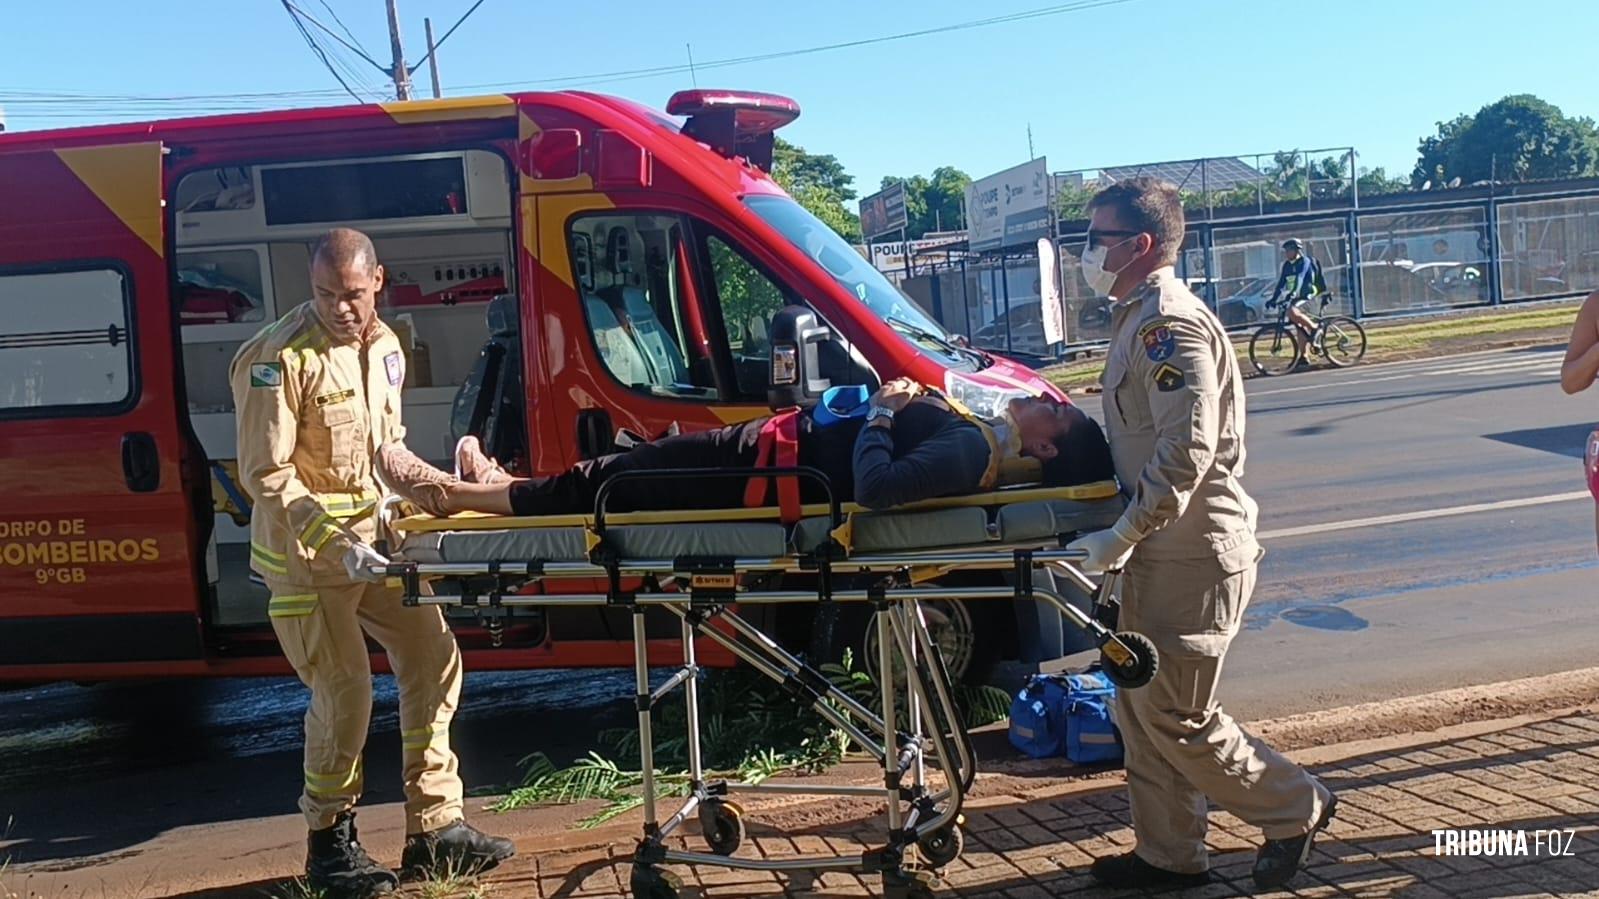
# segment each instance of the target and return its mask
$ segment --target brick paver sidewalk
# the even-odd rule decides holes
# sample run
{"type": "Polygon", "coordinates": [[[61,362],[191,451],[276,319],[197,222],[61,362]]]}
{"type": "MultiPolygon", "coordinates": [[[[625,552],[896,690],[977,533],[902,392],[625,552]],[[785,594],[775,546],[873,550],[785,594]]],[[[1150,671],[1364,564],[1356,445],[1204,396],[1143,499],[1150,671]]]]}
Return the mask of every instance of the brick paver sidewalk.
{"type": "MultiPolygon", "coordinates": [[[[1459,740],[1310,766],[1340,797],[1339,814],[1290,891],[1270,895],[1313,897],[1415,897],[1599,896],[1599,714],[1578,714],[1459,740]],[[1433,829],[1524,832],[1529,854],[1537,850],[1534,831],[1571,831],[1568,856],[1554,856],[1546,838],[1537,855],[1439,855],[1433,829]]],[[[966,852],[945,870],[939,895],[975,899],[1037,899],[1066,895],[1079,899],[1142,894],[1097,890],[1086,871],[1094,857],[1125,851],[1133,843],[1124,792],[1117,788],[1068,798],[987,808],[968,814],[966,852]]],[[[881,896],[878,879],[828,874],[787,876],[674,866],[685,883],[683,898],[881,896]]],[[[618,844],[605,851],[539,857],[536,874],[494,884],[545,899],[626,896],[630,845],[618,844]]],[[[1204,888],[1162,894],[1181,898],[1251,895],[1250,871],[1259,833],[1219,810],[1210,816],[1214,883],[1204,888]]],[[[776,857],[827,851],[850,853],[881,837],[879,820],[779,834],[750,817],[751,843],[739,852],[776,857]]]]}

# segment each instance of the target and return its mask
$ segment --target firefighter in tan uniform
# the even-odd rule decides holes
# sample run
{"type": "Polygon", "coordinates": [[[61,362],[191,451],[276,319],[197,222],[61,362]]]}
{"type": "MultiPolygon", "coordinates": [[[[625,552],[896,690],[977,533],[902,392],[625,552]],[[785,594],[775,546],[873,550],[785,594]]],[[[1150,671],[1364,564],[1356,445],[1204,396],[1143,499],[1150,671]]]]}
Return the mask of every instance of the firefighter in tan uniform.
{"type": "Polygon", "coordinates": [[[1240,728],[1217,702],[1216,689],[1227,647],[1239,629],[1262,552],[1255,538],[1256,505],[1239,484],[1244,462],[1244,394],[1234,350],[1216,316],[1174,276],[1173,266],[1184,238],[1184,218],[1177,188],[1149,177],[1109,186],[1091,201],[1091,229],[1082,262],[1084,275],[1096,292],[1113,298],[1112,333],[1102,380],[1105,423],[1117,474],[1130,503],[1114,527],[1082,536],[1070,546],[1088,551],[1087,568],[1102,571],[1124,567],[1120,628],[1147,634],[1158,649],[1161,666],[1145,688],[1119,692],[1115,712],[1123,738],[1136,850],[1096,861],[1091,872],[1102,883],[1124,887],[1190,886],[1208,881],[1207,799],[1263,831],[1266,840],[1254,865],[1253,877],[1263,889],[1287,883],[1307,857],[1315,834],[1329,823],[1337,800],[1316,779],[1240,728]]]}
{"type": "Polygon", "coordinates": [[[305,721],[304,791],[299,804],[309,824],[307,875],[313,889],[344,897],[389,892],[398,883],[395,873],[371,860],[357,840],[352,810],[363,789],[362,750],[368,735],[373,688],[365,635],[370,635],[387,653],[398,684],[408,837],[402,858],[404,872],[483,870],[514,854],[510,841],[486,836],[463,822],[463,793],[448,732],[461,687],[462,669],[457,643],[437,607],[404,608],[401,593],[365,571],[368,565],[385,561],[370,545],[376,537],[375,509],[382,493],[372,462],[379,444],[404,439],[400,404],[405,362],[396,336],[375,314],[384,274],[370,240],[360,232],[338,228],[319,240],[310,265],[314,296],[240,347],[229,375],[237,412],[239,472],[252,501],[251,566],[270,587],[269,616],[283,651],[312,695],[305,721]]]}

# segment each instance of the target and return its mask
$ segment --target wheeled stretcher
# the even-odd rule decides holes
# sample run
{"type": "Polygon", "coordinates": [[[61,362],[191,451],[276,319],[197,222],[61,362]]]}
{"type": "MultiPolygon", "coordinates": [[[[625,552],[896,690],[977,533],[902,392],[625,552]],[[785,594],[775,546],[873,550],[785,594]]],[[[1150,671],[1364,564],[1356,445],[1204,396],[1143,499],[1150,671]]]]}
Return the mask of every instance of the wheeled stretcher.
{"type": "Polygon", "coordinates": [[[1142,635],[1113,632],[1034,576],[1047,567],[1108,603],[1105,584],[1095,585],[1075,565],[1082,555],[1063,548],[1079,532],[1111,526],[1124,508],[1113,483],[1054,489],[1019,489],[934,500],[879,513],[836,501],[822,473],[807,469],[628,471],[601,485],[593,515],[429,518],[383,515],[392,563],[374,570],[404,583],[407,602],[476,609],[489,626],[516,607],[609,606],[631,610],[645,825],[630,879],[635,898],[672,899],[678,882],[663,866],[672,863],[764,871],[881,873],[886,897],[930,896],[933,873],[961,854],[960,807],[976,773],[970,740],[954,703],[952,683],[919,602],[930,599],[1041,601],[1049,603],[1094,638],[1111,679],[1129,688],[1144,685],[1158,664],[1153,646],[1142,635]],[[771,782],[748,784],[707,781],[701,762],[695,638],[707,639],[776,681],[883,766],[883,786],[771,782]],[[729,797],[742,792],[877,798],[888,804],[885,842],[855,855],[757,859],[736,855],[744,834],[741,809],[729,797]],[[771,603],[870,603],[877,631],[877,665],[881,694],[881,713],[859,702],[741,616],[739,609],[771,603]],[[614,513],[606,507],[616,485],[631,480],[754,476],[810,478],[821,483],[829,502],[802,507],[796,520],[783,521],[777,508],[614,513]],[[690,796],[663,822],[657,810],[651,718],[652,707],[680,687],[685,695],[690,796]],[[645,612],[663,608],[679,619],[683,655],[681,669],[652,691],[646,647],[645,612]],[[519,592],[535,581],[589,579],[607,585],[602,593],[528,595],[519,592]],[[668,849],[666,838],[696,817],[710,852],[668,849]],[[955,571],[995,571],[991,586],[938,586],[940,576],[955,571]]]}

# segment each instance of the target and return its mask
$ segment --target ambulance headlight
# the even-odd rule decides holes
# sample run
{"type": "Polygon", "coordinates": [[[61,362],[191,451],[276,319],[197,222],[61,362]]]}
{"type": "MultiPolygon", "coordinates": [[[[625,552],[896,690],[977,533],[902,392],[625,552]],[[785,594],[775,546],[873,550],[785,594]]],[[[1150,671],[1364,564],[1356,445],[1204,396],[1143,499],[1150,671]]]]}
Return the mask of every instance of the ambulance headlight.
{"type": "Polygon", "coordinates": [[[946,370],[944,390],[948,396],[964,405],[980,418],[993,419],[1002,416],[1010,400],[1032,396],[1026,391],[1015,387],[998,385],[979,381],[952,370],[946,370]]]}

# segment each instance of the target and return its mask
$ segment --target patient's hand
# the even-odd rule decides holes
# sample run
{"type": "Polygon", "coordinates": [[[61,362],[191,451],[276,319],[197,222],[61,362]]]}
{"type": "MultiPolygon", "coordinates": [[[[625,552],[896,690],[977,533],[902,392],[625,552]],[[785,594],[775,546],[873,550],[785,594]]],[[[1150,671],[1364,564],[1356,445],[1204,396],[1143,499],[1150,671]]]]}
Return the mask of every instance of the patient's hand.
{"type": "Polygon", "coordinates": [[[871,405],[886,408],[896,413],[902,410],[917,396],[922,393],[923,387],[911,378],[897,378],[882,385],[870,400],[871,405]]]}

